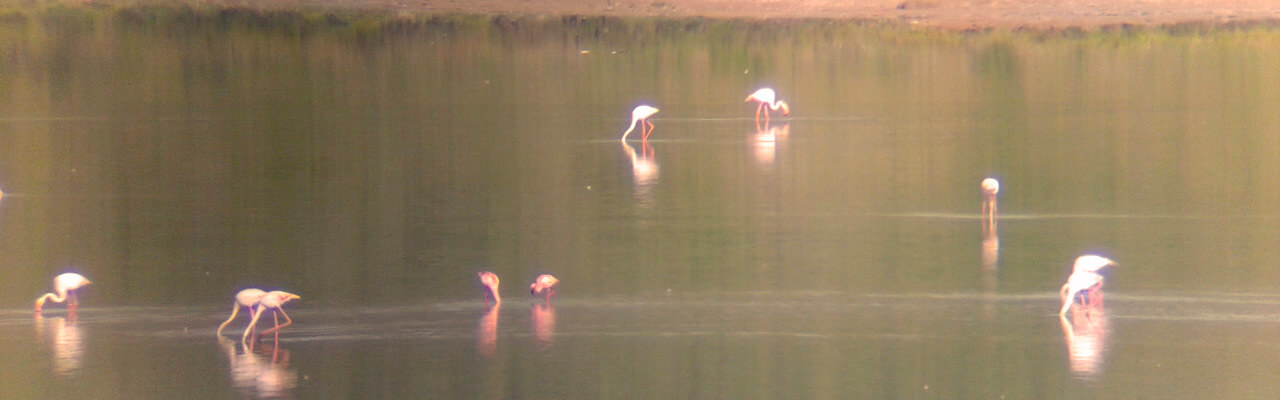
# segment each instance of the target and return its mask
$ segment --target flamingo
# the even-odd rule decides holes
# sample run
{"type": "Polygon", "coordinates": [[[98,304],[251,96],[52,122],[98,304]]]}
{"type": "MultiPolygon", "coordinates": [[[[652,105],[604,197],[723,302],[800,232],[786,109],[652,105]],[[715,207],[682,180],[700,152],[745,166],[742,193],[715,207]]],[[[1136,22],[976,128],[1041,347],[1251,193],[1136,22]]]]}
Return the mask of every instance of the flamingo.
{"type": "Polygon", "coordinates": [[[235,295],[235,301],[233,304],[233,312],[229,318],[218,327],[217,334],[219,337],[221,332],[237,316],[238,310],[242,307],[247,308],[250,317],[252,320],[255,314],[254,309],[266,294],[264,291],[255,288],[243,289],[235,295]]]}
{"type": "Polygon", "coordinates": [[[642,129],[642,141],[647,141],[647,139],[652,132],[654,125],[647,119],[651,116],[657,113],[660,109],[647,105],[640,105],[635,108],[632,113],[632,121],[630,127],[625,131],[620,140],[624,143],[628,135],[629,135],[639,122],[643,122],[642,129]],[[644,124],[648,126],[648,130],[646,130],[644,124]]]}
{"type": "Polygon", "coordinates": [[[1108,266],[1117,265],[1114,261],[1100,256],[1092,255],[1085,255],[1077,258],[1073,267],[1073,272],[1060,290],[1063,305],[1060,311],[1060,316],[1063,316],[1073,303],[1077,295],[1082,291],[1087,291],[1085,301],[1093,302],[1093,296],[1100,291],[1104,278],[1099,272],[1103,268],[1108,266]]]}
{"type": "Polygon", "coordinates": [[[769,109],[776,111],[780,109],[784,115],[789,115],[789,108],[786,102],[781,100],[775,100],[775,93],[773,89],[769,88],[761,88],[747,97],[743,102],[748,102],[754,100],[758,102],[755,119],[758,124],[761,111],[763,111],[766,117],[766,125],[769,120],[769,112],[765,108],[766,104],[769,109]]]}
{"type": "Polygon", "coordinates": [[[988,224],[994,224],[996,213],[996,196],[999,190],[999,181],[994,178],[989,177],[982,180],[980,185],[983,193],[982,213],[985,219],[988,224]]]}
{"type": "Polygon", "coordinates": [[[46,293],[35,300],[34,311],[38,313],[42,311],[42,307],[46,300],[51,300],[58,303],[67,302],[68,309],[73,313],[78,306],[78,300],[75,292],[80,288],[92,283],[82,275],[74,273],[63,273],[54,278],[54,283],[55,293],[46,293]]]}
{"type": "Polygon", "coordinates": [[[276,325],[271,329],[266,330],[258,335],[262,336],[292,324],[291,318],[284,312],[282,307],[286,302],[296,299],[300,299],[300,296],[282,291],[272,291],[265,294],[261,299],[250,323],[247,327],[242,337],[242,342],[247,342],[248,337],[255,326],[257,321],[265,311],[270,310],[273,312],[273,316],[276,325]],[[282,325],[278,323],[277,311],[286,318],[286,323],[282,325]]]}
{"type": "Polygon", "coordinates": [[[549,299],[555,292],[555,287],[558,283],[558,279],[550,274],[543,274],[538,276],[530,286],[530,291],[531,295],[540,295],[544,296],[544,299],[549,299]]]}
{"type": "Polygon", "coordinates": [[[488,271],[477,272],[480,281],[486,292],[485,301],[487,306],[490,297],[493,297],[495,307],[496,306],[501,304],[501,299],[499,291],[499,285],[500,281],[497,275],[488,271]]]}

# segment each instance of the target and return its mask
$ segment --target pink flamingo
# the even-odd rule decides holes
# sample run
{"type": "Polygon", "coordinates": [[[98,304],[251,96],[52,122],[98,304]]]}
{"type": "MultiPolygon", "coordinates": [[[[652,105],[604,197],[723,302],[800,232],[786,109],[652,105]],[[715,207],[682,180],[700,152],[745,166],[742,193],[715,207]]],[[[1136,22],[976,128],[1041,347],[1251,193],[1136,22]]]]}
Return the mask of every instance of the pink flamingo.
{"type": "Polygon", "coordinates": [[[993,178],[986,178],[981,181],[981,188],[983,193],[982,212],[985,222],[990,225],[994,225],[996,214],[996,196],[999,190],[999,181],[993,178]]]}
{"type": "Polygon", "coordinates": [[[543,274],[538,276],[530,286],[530,291],[531,295],[542,295],[544,299],[548,299],[555,294],[555,287],[558,283],[558,279],[549,274],[543,274]]]}
{"type": "Polygon", "coordinates": [[[789,115],[789,107],[785,101],[775,99],[775,93],[773,89],[769,88],[761,88],[747,97],[743,102],[748,102],[754,100],[758,102],[755,119],[758,124],[761,111],[763,111],[766,118],[766,125],[768,124],[770,115],[768,110],[765,109],[766,104],[769,109],[776,111],[780,109],[784,115],[789,115]]]}
{"type": "Polygon", "coordinates": [[[63,273],[54,278],[54,287],[56,294],[52,293],[47,293],[39,297],[35,300],[34,311],[38,313],[41,312],[43,304],[48,300],[58,303],[67,302],[68,310],[73,313],[78,306],[78,301],[76,292],[79,288],[92,283],[82,275],[74,273],[63,273]]]}
{"type": "Polygon", "coordinates": [[[500,281],[497,275],[488,271],[477,272],[481,284],[485,290],[485,301],[487,307],[490,298],[494,299],[494,305],[496,306],[501,304],[501,298],[499,290],[499,285],[500,281]]]}
{"type": "Polygon", "coordinates": [[[642,142],[647,140],[654,127],[648,118],[657,113],[660,109],[647,105],[640,105],[635,108],[632,113],[633,118],[631,124],[621,137],[621,141],[625,142],[628,135],[631,133],[638,123],[642,122],[641,128],[642,130],[642,142]],[[648,126],[648,130],[644,129],[646,124],[648,126]]]}
{"type": "Polygon", "coordinates": [[[300,299],[300,296],[282,291],[272,291],[265,294],[261,299],[250,323],[247,327],[242,337],[242,342],[247,342],[247,338],[255,326],[257,321],[265,311],[270,310],[273,312],[273,318],[275,322],[275,327],[264,331],[257,336],[262,336],[275,331],[292,324],[292,320],[284,311],[282,307],[286,302],[296,299],[300,299]],[[286,324],[279,324],[278,319],[277,312],[286,318],[286,324]]]}
{"type": "Polygon", "coordinates": [[[231,322],[235,319],[241,307],[247,308],[250,319],[254,319],[254,308],[259,305],[260,301],[267,293],[263,291],[255,288],[243,289],[235,295],[235,301],[233,304],[233,312],[229,318],[223,323],[219,327],[216,335],[220,336],[221,331],[231,322]]]}
{"type": "Polygon", "coordinates": [[[1063,316],[1074,302],[1077,295],[1083,291],[1088,291],[1082,301],[1092,303],[1096,301],[1101,301],[1101,289],[1104,278],[1099,272],[1102,268],[1110,266],[1117,265],[1114,261],[1095,255],[1085,255],[1077,258],[1073,267],[1073,272],[1060,290],[1060,296],[1063,302],[1059,315],[1063,316]]]}

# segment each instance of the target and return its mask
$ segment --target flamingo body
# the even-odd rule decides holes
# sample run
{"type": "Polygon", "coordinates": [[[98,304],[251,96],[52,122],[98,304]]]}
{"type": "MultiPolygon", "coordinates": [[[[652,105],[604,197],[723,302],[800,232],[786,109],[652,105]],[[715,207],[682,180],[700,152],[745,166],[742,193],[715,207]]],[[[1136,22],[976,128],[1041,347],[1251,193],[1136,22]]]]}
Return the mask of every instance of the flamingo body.
{"type": "Polygon", "coordinates": [[[554,289],[558,282],[557,278],[548,274],[543,274],[538,276],[530,286],[530,291],[531,295],[543,295],[548,298],[554,295],[554,289]]]}
{"type": "Polygon", "coordinates": [[[75,273],[64,273],[55,277],[53,282],[55,293],[47,293],[39,297],[35,301],[34,311],[40,312],[44,303],[49,300],[58,303],[68,301],[68,297],[71,297],[67,307],[73,312],[78,305],[75,291],[84,286],[92,283],[82,275],[75,273]]]}
{"type": "Polygon", "coordinates": [[[1073,272],[1060,290],[1060,296],[1063,302],[1059,315],[1064,315],[1074,302],[1078,294],[1087,290],[1089,295],[1086,301],[1092,301],[1091,297],[1100,290],[1105,278],[1098,272],[1104,267],[1116,265],[1114,261],[1095,255],[1086,255],[1078,257],[1073,267],[1073,272]]]}
{"type": "Polygon", "coordinates": [[[622,136],[620,140],[625,142],[628,136],[634,129],[638,123],[644,123],[641,125],[642,135],[642,141],[647,141],[648,136],[652,133],[653,125],[648,118],[657,113],[660,109],[647,105],[641,105],[632,110],[632,119],[631,124],[622,136]],[[644,129],[647,124],[648,130],[644,129]]]}
{"type": "Polygon", "coordinates": [[[259,336],[276,331],[282,328],[292,324],[292,320],[284,311],[282,306],[289,301],[296,299],[300,299],[300,296],[286,292],[280,291],[271,291],[262,296],[254,313],[251,322],[246,328],[242,337],[242,342],[246,342],[248,337],[259,319],[265,311],[271,310],[274,316],[277,312],[286,318],[286,323],[280,325],[276,319],[276,325],[271,329],[261,332],[259,336]]]}
{"type": "Polygon", "coordinates": [[[477,274],[481,284],[485,290],[485,297],[486,305],[488,305],[489,298],[493,298],[495,306],[501,304],[501,298],[499,288],[500,280],[496,274],[488,271],[482,271],[477,274]]]}
{"type": "Polygon", "coordinates": [[[755,101],[759,103],[757,107],[756,117],[757,123],[763,110],[767,122],[769,118],[769,110],[780,111],[785,115],[789,115],[789,107],[785,101],[776,99],[776,94],[774,90],[770,88],[761,88],[748,96],[744,102],[755,101]]]}
{"type": "Polygon", "coordinates": [[[255,313],[254,308],[259,305],[260,301],[267,293],[257,288],[249,288],[240,291],[235,296],[235,301],[233,304],[233,312],[229,318],[219,326],[216,334],[220,336],[221,331],[231,322],[235,319],[240,308],[247,308],[251,320],[255,313]]]}
{"type": "Polygon", "coordinates": [[[984,219],[984,223],[994,226],[997,210],[996,196],[999,190],[999,181],[990,177],[982,180],[980,185],[983,192],[982,213],[984,219]]]}

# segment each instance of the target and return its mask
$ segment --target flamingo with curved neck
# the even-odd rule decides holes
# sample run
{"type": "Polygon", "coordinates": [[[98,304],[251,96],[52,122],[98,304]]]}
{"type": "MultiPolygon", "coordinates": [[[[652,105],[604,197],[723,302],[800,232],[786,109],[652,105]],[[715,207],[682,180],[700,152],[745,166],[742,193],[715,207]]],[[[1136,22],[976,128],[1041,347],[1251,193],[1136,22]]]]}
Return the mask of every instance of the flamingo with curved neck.
{"type": "Polygon", "coordinates": [[[275,319],[275,327],[264,331],[258,335],[260,336],[265,335],[274,331],[292,324],[292,320],[284,311],[282,307],[286,302],[296,299],[300,299],[300,296],[282,291],[272,291],[265,294],[261,299],[250,323],[246,328],[242,337],[242,342],[247,342],[247,339],[255,326],[258,320],[265,311],[271,310],[275,319]],[[286,323],[280,325],[275,313],[277,312],[286,318],[286,323]]]}
{"type": "Polygon", "coordinates": [[[256,308],[267,293],[259,289],[253,288],[248,288],[237,293],[233,305],[233,312],[229,318],[223,323],[219,327],[216,335],[220,336],[222,330],[231,322],[235,319],[240,308],[247,308],[250,319],[254,319],[255,313],[255,306],[256,308]]]}
{"type": "Polygon", "coordinates": [[[641,105],[633,109],[632,116],[633,116],[631,124],[621,137],[620,141],[625,142],[628,136],[634,129],[638,123],[644,123],[641,125],[642,141],[646,141],[655,126],[647,119],[657,113],[660,109],[647,105],[641,105]],[[647,124],[648,130],[644,129],[647,124]]]}
{"type": "Polygon", "coordinates": [[[763,111],[766,118],[767,125],[770,116],[768,110],[770,109],[776,111],[781,110],[784,115],[789,115],[789,108],[786,102],[775,98],[776,94],[774,90],[770,88],[761,88],[747,97],[743,102],[748,102],[753,100],[759,102],[757,108],[755,118],[758,124],[761,112],[763,111]]]}
{"type": "Polygon", "coordinates": [[[76,292],[79,288],[92,283],[82,275],[74,273],[64,273],[54,277],[54,288],[56,293],[47,293],[39,297],[35,301],[34,309],[37,313],[41,312],[43,304],[47,301],[51,300],[56,303],[61,303],[66,302],[70,311],[74,312],[78,305],[78,300],[76,296],[76,292]]]}

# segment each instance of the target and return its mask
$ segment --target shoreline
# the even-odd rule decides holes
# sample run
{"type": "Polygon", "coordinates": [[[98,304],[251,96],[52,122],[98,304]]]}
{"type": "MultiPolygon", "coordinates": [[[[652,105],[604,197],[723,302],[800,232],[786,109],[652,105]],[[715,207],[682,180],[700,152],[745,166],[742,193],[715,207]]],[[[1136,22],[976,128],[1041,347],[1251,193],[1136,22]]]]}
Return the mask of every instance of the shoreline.
{"type": "Polygon", "coordinates": [[[853,2],[833,0],[455,0],[91,0],[35,0],[30,2],[9,3],[10,9],[50,7],[85,8],[90,9],[148,7],[236,8],[268,12],[289,11],[384,14],[390,16],[438,16],[463,15],[568,18],[647,18],[737,20],[753,22],[778,22],[817,21],[879,24],[945,31],[1023,30],[1038,31],[1102,30],[1114,28],[1163,28],[1181,26],[1216,27],[1280,25],[1280,2],[1256,0],[1119,0],[1104,2],[1089,0],[991,0],[983,2],[952,0],[874,0],[853,2]]]}

